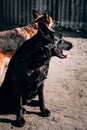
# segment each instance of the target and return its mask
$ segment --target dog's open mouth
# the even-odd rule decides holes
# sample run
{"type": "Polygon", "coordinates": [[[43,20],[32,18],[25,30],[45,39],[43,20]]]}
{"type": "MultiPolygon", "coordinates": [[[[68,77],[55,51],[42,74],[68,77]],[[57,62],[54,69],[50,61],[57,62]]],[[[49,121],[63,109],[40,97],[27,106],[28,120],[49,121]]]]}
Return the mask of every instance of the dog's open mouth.
{"type": "Polygon", "coordinates": [[[58,57],[63,59],[68,57],[67,56],[67,55],[63,53],[63,50],[59,49],[57,49],[57,55],[58,57]]]}

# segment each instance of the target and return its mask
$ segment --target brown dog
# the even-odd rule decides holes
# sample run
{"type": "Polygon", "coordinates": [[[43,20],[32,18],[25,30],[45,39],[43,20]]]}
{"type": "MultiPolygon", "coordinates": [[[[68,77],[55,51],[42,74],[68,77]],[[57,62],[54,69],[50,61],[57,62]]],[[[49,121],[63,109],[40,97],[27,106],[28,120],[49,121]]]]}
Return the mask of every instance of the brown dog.
{"type": "Polygon", "coordinates": [[[17,42],[17,46],[16,48],[18,47],[20,40],[18,39],[22,38],[21,42],[22,41],[23,42],[28,39],[29,39],[37,33],[38,29],[38,22],[42,21],[47,27],[47,28],[51,30],[52,28],[55,24],[55,20],[53,20],[51,16],[48,15],[47,11],[43,14],[45,15],[41,15],[38,11],[34,10],[33,9],[33,14],[34,20],[29,24],[25,26],[19,28],[15,28],[13,31],[13,34],[10,34],[10,36],[8,36],[8,41],[9,41],[7,45],[6,41],[3,46],[5,47],[1,48],[0,49],[0,74],[1,76],[4,70],[6,66],[7,67],[9,62],[15,51],[16,50],[13,46],[13,44],[16,45],[16,42],[17,41],[19,42],[17,42]],[[4,48],[6,47],[7,49],[10,42],[11,42],[13,43],[9,45],[12,46],[9,48],[13,48],[8,51],[4,48]],[[15,41],[15,38],[16,36],[16,39],[17,40],[15,41]],[[7,51],[4,51],[5,50],[7,51]]]}

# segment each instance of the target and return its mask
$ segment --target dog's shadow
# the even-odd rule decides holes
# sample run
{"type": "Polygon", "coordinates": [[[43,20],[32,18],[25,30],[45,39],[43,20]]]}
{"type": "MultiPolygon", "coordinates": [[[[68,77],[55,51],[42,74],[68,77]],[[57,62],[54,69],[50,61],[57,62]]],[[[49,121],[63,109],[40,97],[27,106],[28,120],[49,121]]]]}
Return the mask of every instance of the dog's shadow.
{"type": "MultiPolygon", "coordinates": [[[[27,101],[27,106],[32,107],[39,107],[40,106],[39,101],[35,100],[32,100],[29,104],[27,101]]],[[[26,110],[26,114],[34,114],[40,116],[41,116],[41,113],[39,112],[27,111],[26,110]]]]}
{"type": "Polygon", "coordinates": [[[39,107],[40,105],[39,101],[37,100],[32,100],[32,101],[28,103],[27,101],[27,105],[34,107],[39,107]]]}
{"type": "MultiPolygon", "coordinates": [[[[15,120],[14,120],[3,118],[0,117],[0,123],[10,123],[11,125],[16,127],[16,124],[15,120]]],[[[32,107],[39,107],[39,101],[35,100],[32,100],[29,104],[27,101],[27,106],[32,107]]],[[[6,109],[7,110],[3,109],[4,110],[0,112],[0,116],[3,115],[15,114],[13,111],[9,110],[9,111],[6,109]]],[[[41,116],[41,112],[27,111],[26,109],[25,112],[26,110],[25,114],[34,114],[40,116],[41,116]]]]}
{"type": "Polygon", "coordinates": [[[9,123],[13,124],[15,122],[12,120],[4,118],[0,118],[0,123],[9,123]]]}

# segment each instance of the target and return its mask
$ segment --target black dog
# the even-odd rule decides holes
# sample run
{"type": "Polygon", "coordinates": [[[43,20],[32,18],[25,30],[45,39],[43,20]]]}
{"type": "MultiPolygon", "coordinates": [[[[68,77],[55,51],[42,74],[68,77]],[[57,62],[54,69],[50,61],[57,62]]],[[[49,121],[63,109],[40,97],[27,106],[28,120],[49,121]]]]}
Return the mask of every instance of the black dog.
{"type": "Polygon", "coordinates": [[[47,76],[49,65],[50,60],[52,56],[56,56],[60,58],[64,58],[67,57],[63,54],[62,49],[69,50],[72,48],[72,44],[69,42],[62,39],[62,35],[57,34],[57,36],[54,36],[55,34],[49,30],[47,28],[43,23],[39,23],[39,25],[40,29],[36,35],[29,40],[26,41],[19,47],[14,55],[11,60],[8,67],[5,78],[2,84],[0,91],[0,103],[4,104],[4,108],[8,107],[10,103],[14,109],[16,113],[17,117],[16,121],[17,125],[18,126],[22,127],[25,123],[25,121],[23,117],[23,110],[22,106],[25,104],[26,104],[27,99],[29,101],[37,95],[39,96],[39,100],[40,108],[42,116],[48,116],[50,115],[50,111],[45,107],[43,93],[44,80],[48,77],[47,76]],[[3,98],[5,99],[1,100],[2,96],[4,96],[3,98]]]}

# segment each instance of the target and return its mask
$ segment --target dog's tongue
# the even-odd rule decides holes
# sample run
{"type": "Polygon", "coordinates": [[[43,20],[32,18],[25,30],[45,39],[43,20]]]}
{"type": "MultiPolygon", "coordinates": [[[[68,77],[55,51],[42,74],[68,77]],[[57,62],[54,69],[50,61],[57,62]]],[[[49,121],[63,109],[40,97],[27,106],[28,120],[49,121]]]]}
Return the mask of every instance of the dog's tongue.
{"type": "Polygon", "coordinates": [[[67,59],[67,54],[63,54],[63,51],[61,49],[61,53],[65,59],[66,57],[67,59]]]}
{"type": "Polygon", "coordinates": [[[64,52],[60,49],[58,49],[57,52],[57,56],[62,59],[68,58],[67,57],[67,55],[62,53],[64,52]]]}

